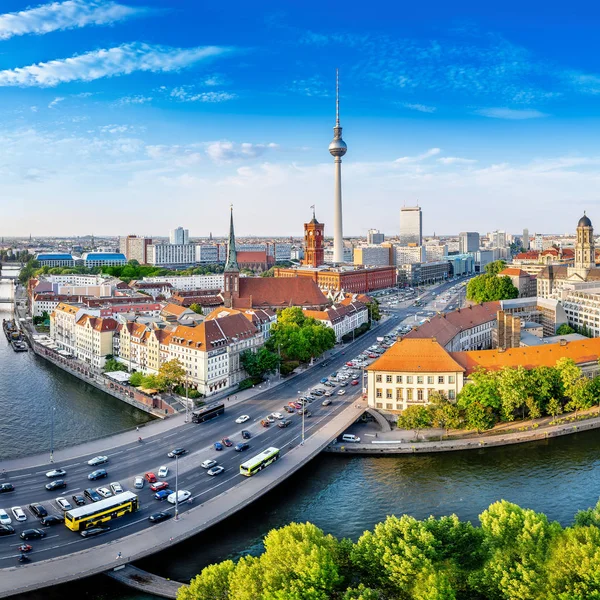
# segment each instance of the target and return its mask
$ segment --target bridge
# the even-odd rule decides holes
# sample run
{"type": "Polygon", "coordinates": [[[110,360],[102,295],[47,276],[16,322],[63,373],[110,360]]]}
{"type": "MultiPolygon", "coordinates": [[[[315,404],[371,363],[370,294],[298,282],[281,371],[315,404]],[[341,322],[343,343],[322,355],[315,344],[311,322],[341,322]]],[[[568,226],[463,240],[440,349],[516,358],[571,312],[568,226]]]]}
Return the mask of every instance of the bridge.
{"type": "Polygon", "coordinates": [[[86,464],[95,455],[109,455],[107,481],[120,481],[124,488],[132,487],[133,477],[167,464],[170,470],[168,479],[173,488],[176,463],[165,455],[176,446],[186,448],[187,454],[177,460],[179,488],[190,490],[194,503],[180,505],[180,518],[151,526],[146,517],[159,510],[173,511],[173,507],[154,500],[149,489],[138,490],[141,510],[111,522],[111,530],[98,537],[84,539],[60,525],[49,528],[46,539],[33,541],[32,563],[18,565],[15,536],[0,537],[0,597],[6,597],[112,570],[117,566],[135,561],[189,538],[230,516],[271,490],[310,461],[362,415],[367,408],[362,400],[360,386],[347,386],[345,394],[332,396],[333,403],[325,408],[318,400],[309,406],[313,416],[305,419],[305,443],[302,444],[302,417],[291,414],[292,425],[283,429],[273,426],[264,429],[260,424],[261,418],[274,411],[283,412],[283,406],[317,384],[322,377],[337,369],[396,325],[399,317],[414,313],[415,309],[409,307],[361,337],[329,361],[326,369],[316,366],[243,402],[227,401],[225,415],[203,424],[184,423],[184,414],[147,425],[142,431],[143,443],[137,443],[138,432],[131,431],[54,452],[54,463],[49,463],[47,454],[3,461],[2,467],[9,472],[4,480],[15,484],[15,492],[0,495],[10,506],[21,505],[27,514],[28,523],[16,525],[17,532],[38,525],[27,507],[33,502],[43,502],[50,513],[60,514],[53,500],[60,495],[68,498],[93,484],[85,476],[94,469],[86,464]],[[239,464],[270,446],[280,448],[281,459],[256,476],[245,478],[239,475],[239,464]],[[212,443],[227,436],[235,443],[239,441],[241,428],[251,432],[250,450],[240,454],[227,447],[222,452],[216,452],[212,443]],[[67,489],[49,494],[43,487],[48,481],[44,472],[57,467],[66,469],[67,489]],[[219,477],[207,477],[199,464],[208,458],[216,459],[226,470],[219,477]],[[243,413],[250,417],[247,423],[238,425],[234,420],[243,413]]]}

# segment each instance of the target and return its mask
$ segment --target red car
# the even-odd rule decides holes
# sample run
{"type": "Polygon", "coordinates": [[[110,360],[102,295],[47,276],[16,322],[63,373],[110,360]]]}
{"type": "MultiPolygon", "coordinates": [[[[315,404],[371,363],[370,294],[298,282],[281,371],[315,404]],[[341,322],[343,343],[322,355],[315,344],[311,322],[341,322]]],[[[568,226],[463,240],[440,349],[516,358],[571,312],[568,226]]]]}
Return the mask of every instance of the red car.
{"type": "Polygon", "coordinates": [[[352,362],[347,362],[346,365],[350,367],[354,366],[353,365],[352,362]]]}
{"type": "Polygon", "coordinates": [[[151,472],[147,472],[144,477],[149,483],[153,483],[157,482],[157,478],[155,474],[151,472]]]}
{"type": "Polygon", "coordinates": [[[372,353],[368,355],[369,357],[369,358],[373,359],[377,358],[377,355],[372,353]]]}
{"type": "Polygon", "coordinates": [[[233,446],[233,443],[229,438],[225,437],[222,439],[222,443],[227,447],[229,447],[233,446]]]}
{"type": "Polygon", "coordinates": [[[351,385],[358,385],[359,383],[359,381],[355,380],[354,379],[351,383],[351,385]]]}
{"type": "Polygon", "coordinates": [[[296,402],[294,401],[290,401],[289,403],[288,401],[288,406],[295,408],[296,402]]]}
{"type": "Polygon", "coordinates": [[[169,486],[168,482],[156,482],[152,484],[151,484],[150,488],[153,492],[157,492],[168,488],[169,486]]]}

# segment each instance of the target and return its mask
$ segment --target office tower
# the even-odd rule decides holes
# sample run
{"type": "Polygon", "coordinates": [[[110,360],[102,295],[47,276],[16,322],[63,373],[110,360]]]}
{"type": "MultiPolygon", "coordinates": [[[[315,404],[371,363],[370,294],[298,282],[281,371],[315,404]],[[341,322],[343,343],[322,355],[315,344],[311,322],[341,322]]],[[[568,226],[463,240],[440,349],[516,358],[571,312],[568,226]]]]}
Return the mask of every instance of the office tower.
{"type": "Polygon", "coordinates": [[[529,236],[529,232],[527,228],[523,229],[522,243],[522,247],[525,251],[529,250],[530,246],[529,236]]]}
{"type": "Polygon", "coordinates": [[[170,231],[170,235],[169,236],[170,240],[170,244],[189,244],[189,230],[185,229],[181,227],[177,227],[176,229],[170,231]]]}
{"type": "Polygon", "coordinates": [[[342,221],[342,202],[341,179],[341,167],[342,157],[347,153],[347,146],[342,137],[342,129],[339,118],[339,71],[336,70],[336,124],[334,128],[334,138],[329,147],[329,152],[334,158],[334,232],[333,263],[340,264],[344,262],[343,232],[342,221]]]}
{"type": "Polygon", "coordinates": [[[459,253],[464,254],[466,253],[477,252],[479,249],[480,242],[479,237],[479,233],[475,232],[461,232],[459,235],[459,253]]]}
{"type": "Polygon", "coordinates": [[[371,245],[383,243],[385,239],[385,235],[376,229],[369,229],[367,233],[367,244],[371,245]]]}
{"type": "Polygon", "coordinates": [[[422,246],[422,217],[421,208],[417,206],[418,207],[402,207],[400,215],[400,245],[405,246],[412,244],[418,246],[422,246]]]}

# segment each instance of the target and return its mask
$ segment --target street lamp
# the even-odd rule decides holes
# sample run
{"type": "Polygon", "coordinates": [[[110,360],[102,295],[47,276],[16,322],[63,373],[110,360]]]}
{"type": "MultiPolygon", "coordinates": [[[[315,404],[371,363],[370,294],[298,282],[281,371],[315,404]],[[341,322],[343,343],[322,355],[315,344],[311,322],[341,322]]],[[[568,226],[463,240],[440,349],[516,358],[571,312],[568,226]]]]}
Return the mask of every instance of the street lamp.
{"type": "MultiPolygon", "coordinates": [[[[305,437],[305,420],[306,404],[306,400],[305,403],[302,403],[302,425],[301,444],[299,445],[304,445],[305,437]]],[[[298,394],[302,394],[302,392],[298,390],[298,394]]]]}
{"type": "Polygon", "coordinates": [[[50,463],[53,463],[53,459],[54,439],[54,417],[55,407],[52,407],[51,416],[51,430],[50,451],[50,463]]]}
{"type": "Polygon", "coordinates": [[[175,520],[179,520],[178,501],[178,456],[177,454],[175,455],[176,461],[176,483],[175,488],[176,486],[175,495],[175,520]]]}
{"type": "Polygon", "coordinates": [[[186,373],[185,383],[186,387],[186,401],[185,406],[186,410],[185,417],[185,423],[188,423],[189,419],[189,408],[188,387],[189,387],[187,375],[186,373]]]}

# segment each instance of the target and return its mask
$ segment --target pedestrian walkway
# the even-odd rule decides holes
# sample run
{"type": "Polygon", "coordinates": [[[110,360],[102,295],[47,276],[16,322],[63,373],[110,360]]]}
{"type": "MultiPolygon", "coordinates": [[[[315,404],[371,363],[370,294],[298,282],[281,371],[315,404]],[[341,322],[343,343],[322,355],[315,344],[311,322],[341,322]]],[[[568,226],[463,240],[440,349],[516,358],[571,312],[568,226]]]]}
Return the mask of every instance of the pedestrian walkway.
{"type": "Polygon", "coordinates": [[[185,584],[155,575],[138,568],[130,564],[127,564],[116,568],[106,573],[111,578],[127,586],[143,592],[164,598],[176,599],[178,591],[181,587],[187,587],[185,584]]]}

